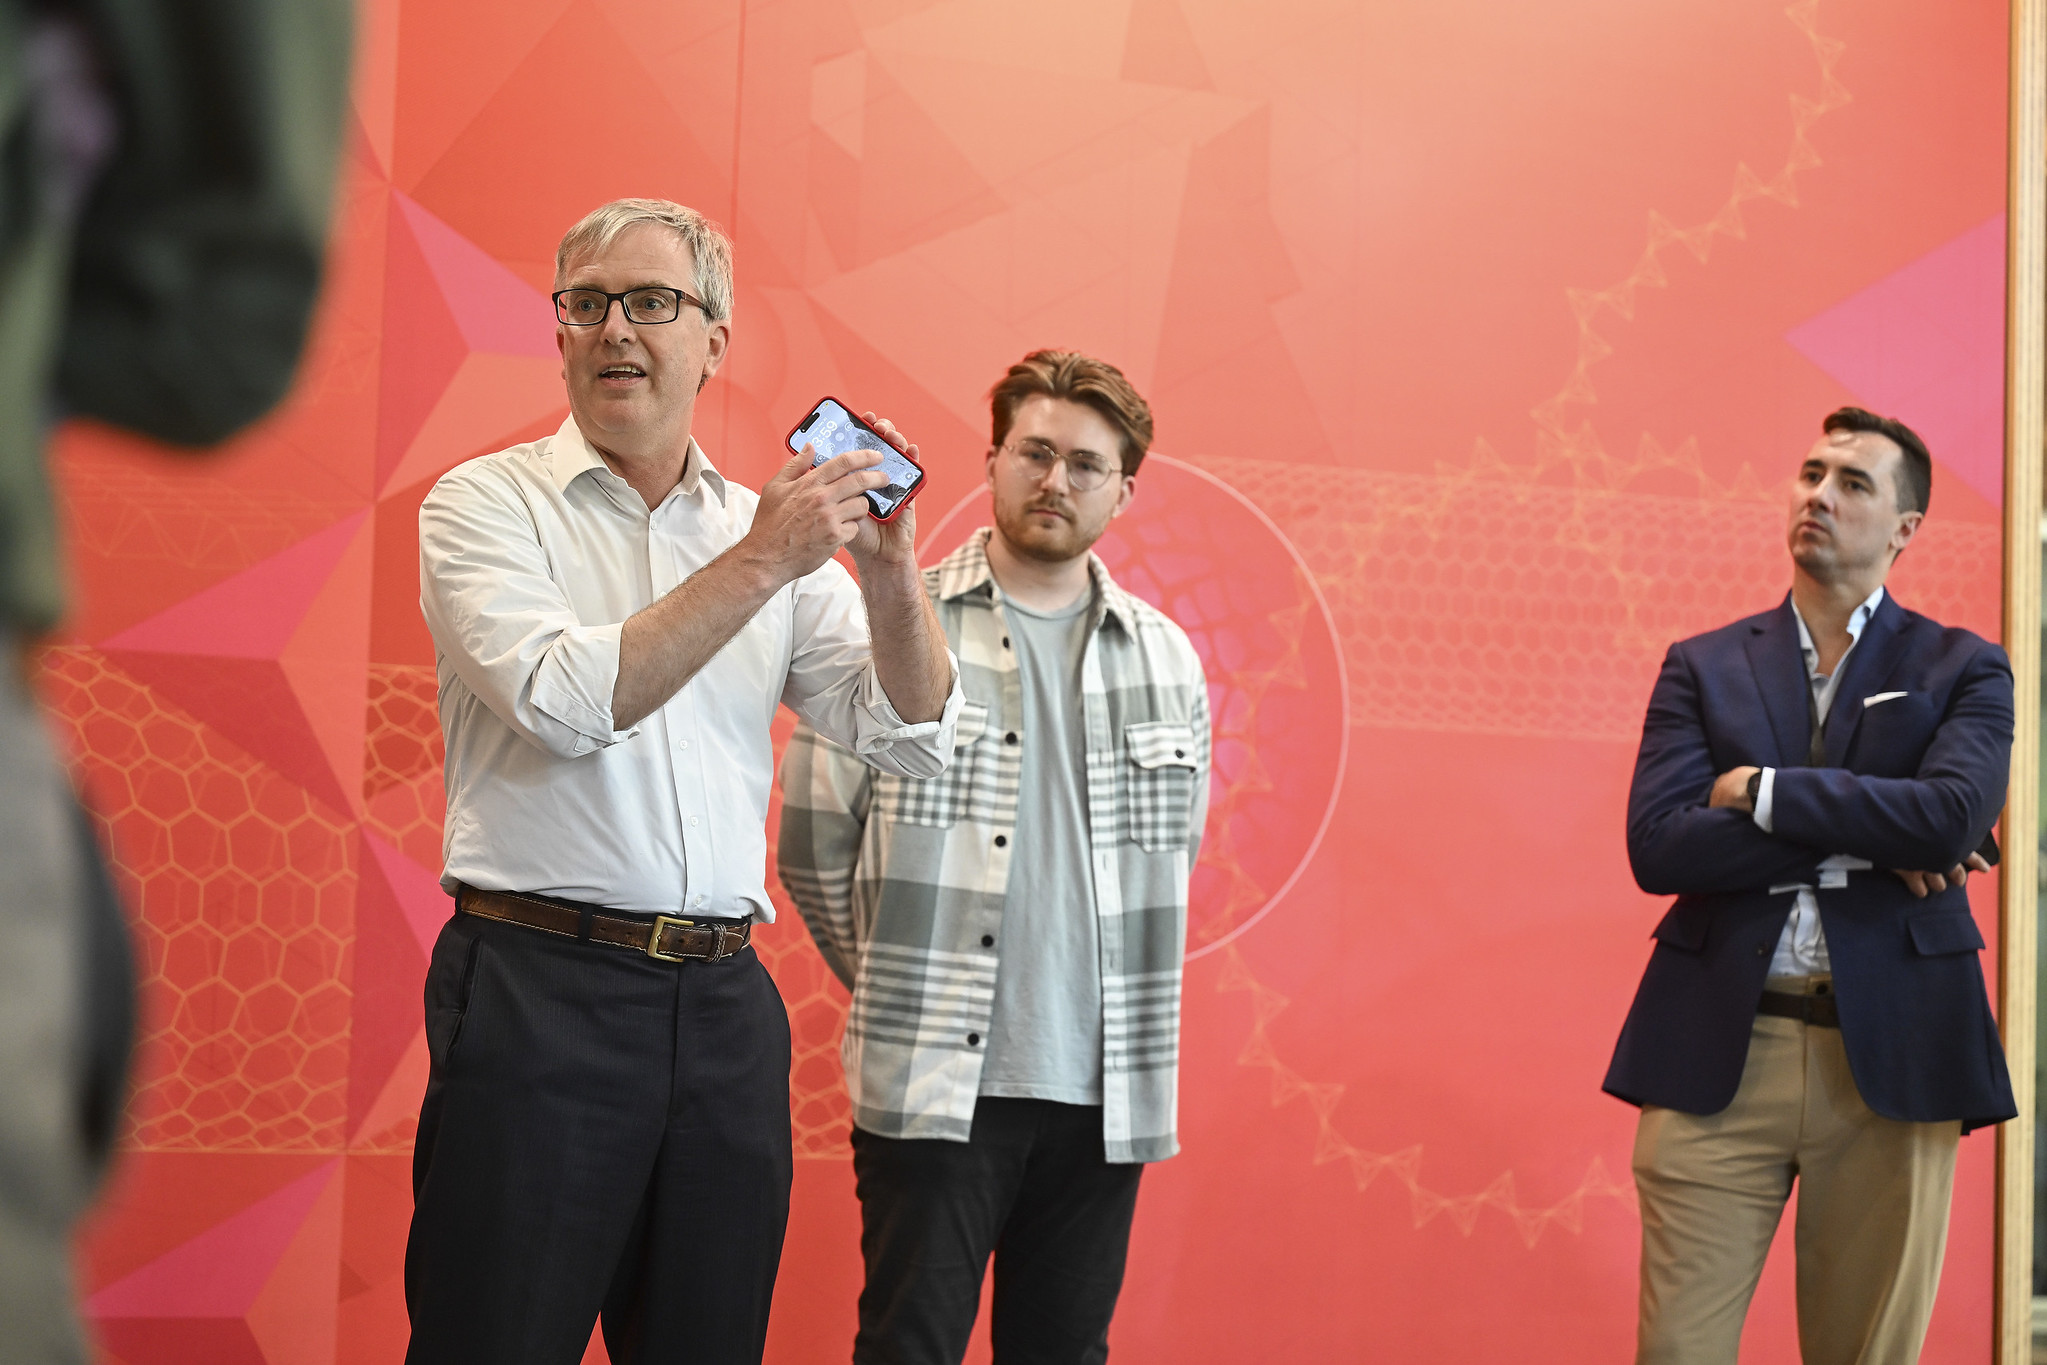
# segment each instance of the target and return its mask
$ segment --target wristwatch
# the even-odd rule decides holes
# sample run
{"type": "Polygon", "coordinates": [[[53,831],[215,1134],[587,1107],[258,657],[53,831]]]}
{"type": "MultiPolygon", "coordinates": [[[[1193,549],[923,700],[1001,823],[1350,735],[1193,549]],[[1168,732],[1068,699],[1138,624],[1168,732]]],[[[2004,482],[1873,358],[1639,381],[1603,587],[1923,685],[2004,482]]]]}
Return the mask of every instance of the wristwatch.
{"type": "Polygon", "coordinates": [[[1746,790],[1752,811],[1754,810],[1759,800],[1763,771],[1759,768],[1748,779],[1746,790]]]}

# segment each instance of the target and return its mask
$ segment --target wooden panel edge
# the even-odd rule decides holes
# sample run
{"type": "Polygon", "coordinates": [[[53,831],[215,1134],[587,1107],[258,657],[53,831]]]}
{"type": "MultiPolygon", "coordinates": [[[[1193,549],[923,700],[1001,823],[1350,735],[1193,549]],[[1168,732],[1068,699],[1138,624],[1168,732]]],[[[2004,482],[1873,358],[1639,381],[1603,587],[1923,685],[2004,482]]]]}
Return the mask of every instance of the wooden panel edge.
{"type": "Polygon", "coordinates": [[[1999,1015],[2020,1117],[1997,1130],[1996,1358],[2000,1365],[2029,1365],[2032,1355],[2033,1174],[2037,981],[2037,879],[2043,455],[2047,457],[2047,0],[2011,0],[2011,22],[2007,277],[2006,434],[2003,636],[2015,673],[2016,727],[2003,841],[1998,972],[1999,1015]]]}

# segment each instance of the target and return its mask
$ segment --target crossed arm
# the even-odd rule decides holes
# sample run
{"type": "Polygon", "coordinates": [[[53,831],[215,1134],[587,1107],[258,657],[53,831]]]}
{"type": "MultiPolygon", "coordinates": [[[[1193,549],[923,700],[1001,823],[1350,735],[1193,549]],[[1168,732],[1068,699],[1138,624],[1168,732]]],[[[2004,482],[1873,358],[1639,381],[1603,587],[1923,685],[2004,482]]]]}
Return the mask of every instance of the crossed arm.
{"type": "Polygon", "coordinates": [[[1984,651],[1957,683],[1933,740],[1911,778],[1872,777],[1836,768],[1780,768],[1775,778],[1773,833],[1756,826],[1746,791],[1753,765],[1717,771],[1694,673],[1685,655],[1674,646],[1665,661],[1650,703],[1629,804],[1628,834],[1631,863],[1639,885],[1653,894],[1708,894],[1756,890],[1787,882],[1812,882],[1820,860],[1833,853],[1849,853],[1883,867],[1946,870],[1899,872],[1918,895],[1941,889],[1981,861],[1966,861],[2002,806],[2011,735],[2011,679],[2000,652],[1984,651]]]}

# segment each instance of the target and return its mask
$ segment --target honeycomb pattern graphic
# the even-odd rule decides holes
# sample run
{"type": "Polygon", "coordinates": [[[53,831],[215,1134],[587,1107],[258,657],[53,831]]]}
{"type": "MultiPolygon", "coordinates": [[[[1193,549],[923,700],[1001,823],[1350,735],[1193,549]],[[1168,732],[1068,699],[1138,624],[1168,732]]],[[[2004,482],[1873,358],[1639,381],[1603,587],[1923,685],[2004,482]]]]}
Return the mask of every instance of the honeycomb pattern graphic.
{"type": "MultiPolygon", "coordinates": [[[[838,1053],[850,999],[817,951],[796,908],[782,890],[774,865],[775,848],[771,837],[767,850],[766,883],[778,917],[772,924],[757,927],[751,941],[782,996],[789,1015],[791,1038],[790,1099],[793,1146],[798,1159],[849,1159],[851,1109],[838,1053]]],[[[771,732],[777,760],[796,722],[792,712],[779,708],[771,732]]],[[[779,826],[781,797],[778,783],[772,788],[766,826],[771,832],[779,826]]]]}
{"type": "MultiPolygon", "coordinates": [[[[1463,478],[1330,469],[1305,490],[1292,465],[1231,459],[1202,463],[1234,484],[1284,528],[1312,570],[1334,617],[1351,675],[1351,721],[1359,726],[1634,742],[1650,685],[1669,643],[1777,605],[1787,586],[1783,508],[1757,495],[1707,500],[1501,481],[1476,485],[1463,478]]],[[[1896,597],[1914,610],[1996,637],[1995,605],[1981,590],[2001,571],[2001,537],[1997,526],[1935,519],[1927,524],[1892,576],[1896,597]]]]}
{"type": "Polygon", "coordinates": [[[76,765],[134,919],[143,985],[136,1089],[123,1145],[144,1151],[295,1152],[338,1150],[345,1130],[356,848],[352,822],[329,810],[89,648],[60,644],[38,652],[38,684],[76,765]]]}
{"type": "Polygon", "coordinates": [[[369,667],[364,779],[365,825],[424,868],[440,867],[446,796],[443,780],[444,740],[437,714],[437,679],[433,666],[372,663],[369,667]]]}
{"type": "Polygon", "coordinates": [[[791,1034],[790,1106],[794,1152],[799,1159],[849,1159],[851,1111],[838,1050],[850,999],[823,962],[795,909],[775,885],[771,871],[770,882],[779,915],[775,923],[758,929],[752,941],[788,1006],[791,1034]]]}

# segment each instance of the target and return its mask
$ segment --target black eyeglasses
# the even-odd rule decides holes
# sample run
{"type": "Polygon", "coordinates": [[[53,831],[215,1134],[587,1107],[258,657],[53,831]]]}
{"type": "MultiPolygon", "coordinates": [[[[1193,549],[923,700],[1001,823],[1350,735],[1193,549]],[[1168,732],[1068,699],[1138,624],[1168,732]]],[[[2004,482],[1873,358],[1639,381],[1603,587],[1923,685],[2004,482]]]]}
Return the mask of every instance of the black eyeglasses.
{"type": "Polygon", "coordinates": [[[559,322],[571,326],[597,326],[606,320],[612,301],[620,301],[626,320],[636,324],[660,324],[674,321],[685,303],[703,311],[707,320],[711,317],[707,305],[701,300],[685,291],[664,286],[647,286],[619,293],[582,288],[558,291],[552,295],[559,322]]]}

